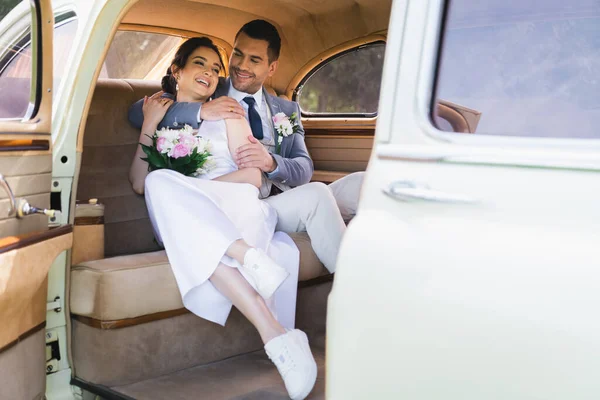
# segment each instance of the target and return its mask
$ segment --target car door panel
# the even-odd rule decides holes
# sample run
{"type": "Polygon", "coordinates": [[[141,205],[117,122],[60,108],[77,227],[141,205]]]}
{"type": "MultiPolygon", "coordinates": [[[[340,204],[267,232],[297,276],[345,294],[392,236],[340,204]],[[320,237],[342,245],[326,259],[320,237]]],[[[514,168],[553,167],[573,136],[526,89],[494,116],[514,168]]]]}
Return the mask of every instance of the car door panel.
{"type": "Polygon", "coordinates": [[[45,370],[43,367],[45,363],[45,345],[43,324],[38,329],[22,338],[18,345],[8,347],[0,353],[0,368],[8,373],[0,374],[0,397],[8,399],[25,399],[40,400],[44,399],[45,387],[45,370]],[[21,373],[13,373],[18,370],[21,373]]]}
{"type": "Polygon", "coordinates": [[[464,399],[489,398],[523,398],[527,395],[543,398],[584,398],[600,389],[594,374],[600,367],[600,353],[595,343],[600,331],[600,324],[594,317],[600,280],[597,246],[600,235],[595,227],[600,219],[600,182],[595,171],[555,170],[494,166],[471,168],[467,165],[386,160],[372,163],[363,190],[363,201],[370,204],[368,212],[358,214],[352,223],[340,251],[339,267],[330,302],[329,337],[336,338],[327,352],[336,362],[329,382],[345,381],[343,391],[330,391],[331,398],[344,398],[344,394],[351,393],[357,397],[400,398],[404,396],[425,399],[452,397],[464,399]],[[392,181],[408,180],[428,183],[431,188],[475,196],[480,200],[476,205],[397,200],[382,193],[392,181]],[[360,338],[366,326],[378,327],[385,323],[386,329],[378,330],[377,341],[360,338]],[[343,296],[346,291],[358,294],[365,287],[377,287],[377,297],[343,296]],[[354,367],[381,363],[383,353],[386,360],[395,360],[393,369],[380,368],[368,369],[354,367]],[[343,267],[350,265],[377,265],[367,272],[343,267]],[[385,310],[385,321],[380,313],[373,310],[385,310]],[[335,295],[338,284],[344,290],[335,295]],[[577,207],[564,207],[577,201],[577,207]],[[360,382],[372,382],[367,388],[360,382]]]}
{"type": "MultiPolygon", "coordinates": [[[[313,128],[309,128],[305,127],[306,133],[306,144],[314,164],[314,170],[313,181],[319,181],[329,183],[334,181],[350,173],[360,171],[366,170],[373,145],[374,128],[367,128],[354,131],[350,131],[333,127],[325,129],[313,128]]],[[[310,124],[318,125],[318,122],[311,122],[310,124]]]]}
{"type": "Polygon", "coordinates": [[[365,170],[371,153],[373,142],[373,138],[366,135],[361,132],[353,132],[349,133],[341,131],[331,131],[315,133],[309,130],[306,134],[306,142],[316,170],[327,171],[345,172],[349,173],[365,170]]]}
{"type": "MultiPolygon", "coordinates": [[[[357,216],[351,221],[342,244],[328,310],[328,344],[327,397],[334,399],[352,398],[471,399],[595,399],[600,391],[596,370],[600,370],[600,323],[594,316],[599,299],[600,273],[597,244],[600,240],[600,146],[597,140],[549,139],[538,129],[534,138],[446,134],[433,127],[430,116],[432,88],[435,75],[443,6],[454,2],[433,1],[408,3],[405,34],[390,33],[390,46],[395,42],[401,58],[393,65],[385,65],[384,79],[395,84],[395,97],[381,110],[375,146],[366,174],[357,216]]],[[[564,131],[576,137],[577,125],[564,131]]],[[[481,114],[484,123],[489,112],[481,114]]]]}
{"type": "Polygon", "coordinates": [[[0,239],[0,293],[2,301],[2,307],[0,311],[0,320],[11,322],[4,324],[0,330],[0,348],[8,345],[16,340],[23,334],[45,322],[46,314],[45,305],[47,285],[47,273],[52,263],[59,253],[70,247],[72,240],[72,226],[65,226],[57,228],[19,236],[7,237],[0,239]]]}
{"type": "MultiPolygon", "coordinates": [[[[53,16],[51,0],[34,0],[20,3],[1,21],[2,63],[11,63],[21,55],[15,65],[17,74],[31,77],[31,92],[25,115],[4,115],[0,122],[0,173],[2,177],[0,192],[0,369],[4,371],[0,378],[0,399],[45,399],[46,365],[45,333],[48,280],[48,271],[58,255],[72,246],[72,229],[70,225],[48,229],[49,217],[42,214],[23,215],[17,218],[17,206],[20,201],[26,201],[33,207],[49,210],[52,181],[52,147],[51,143],[52,89],[52,42],[53,16]],[[31,53],[27,53],[22,44],[28,26],[30,25],[31,53]],[[30,68],[22,65],[31,60],[30,68]]],[[[15,91],[2,84],[2,97],[7,98],[17,95],[15,91]]],[[[2,82],[18,82],[10,76],[2,76],[2,82]]],[[[10,108],[3,107],[4,112],[10,108]]]]}

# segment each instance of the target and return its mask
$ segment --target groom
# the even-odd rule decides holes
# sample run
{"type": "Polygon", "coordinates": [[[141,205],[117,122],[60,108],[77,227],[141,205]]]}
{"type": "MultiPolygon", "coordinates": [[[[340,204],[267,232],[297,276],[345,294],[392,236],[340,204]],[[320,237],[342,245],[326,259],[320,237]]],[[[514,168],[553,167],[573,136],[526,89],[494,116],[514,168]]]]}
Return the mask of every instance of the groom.
{"type": "MultiPolygon", "coordinates": [[[[269,95],[263,87],[264,82],[277,71],[281,40],[277,30],[272,24],[263,20],[254,20],[244,25],[236,35],[229,65],[230,78],[220,81],[215,94],[215,100],[203,104],[175,102],[169,109],[164,118],[165,125],[173,126],[188,124],[197,129],[202,120],[216,120],[228,118],[248,118],[253,134],[249,139],[251,143],[240,147],[232,156],[240,168],[256,167],[262,170],[266,178],[261,189],[261,194],[269,204],[276,209],[278,216],[277,230],[292,232],[307,231],[316,254],[329,271],[333,272],[341,238],[346,227],[340,215],[340,209],[344,219],[350,219],[355,213],[363,173],[352,174],[333,183],[328,187],[319,183],[309,183],[314,170],[313,163],[308,153],[304,139],[304,131],[300,119],[300,110],[297,103],[269,95]],[[282,112],[295,127],[295,133],[287,136],[280,135],[272,117],[282,112]],[[293,113],[297,116],[296,120],[290,120],[293,113]],[[282,140],[278,150],[277,140],[282,140]]],[[[143,116],[139,102],[130,109],[129,118],[134,125],[141,127],[143,116]]]]}

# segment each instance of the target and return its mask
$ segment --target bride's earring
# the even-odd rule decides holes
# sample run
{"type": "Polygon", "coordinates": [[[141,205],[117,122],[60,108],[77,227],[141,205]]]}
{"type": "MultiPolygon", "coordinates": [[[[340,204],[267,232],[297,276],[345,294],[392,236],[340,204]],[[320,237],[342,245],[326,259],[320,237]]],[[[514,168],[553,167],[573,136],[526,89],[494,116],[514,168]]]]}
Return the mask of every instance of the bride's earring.
{"type": "Polygon", "coordinates": [[[175,76],[176,83],[175,88],[177,93],[179,91],[179,87],[178,82],[179,77],[177,76],[175,76]]]}

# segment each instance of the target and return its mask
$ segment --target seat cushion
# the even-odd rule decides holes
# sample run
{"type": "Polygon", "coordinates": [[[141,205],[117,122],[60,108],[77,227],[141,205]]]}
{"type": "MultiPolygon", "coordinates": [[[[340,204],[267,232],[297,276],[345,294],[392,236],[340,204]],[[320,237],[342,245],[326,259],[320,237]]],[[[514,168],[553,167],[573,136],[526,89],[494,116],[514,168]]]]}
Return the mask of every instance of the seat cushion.
{"type": "MultiPolygon", "coordinates": [[[[72,314],[101,321],[113,321],[134,318],[162,312],[178,310],[184,308],[175,278],[170,267],[165,251],[158,251],[149,253],[121,256],[85,262],[73,267],[71,274],[71,292],[70,301],[72,314]]],[[[299,280],[305,281],[328,273],[314,253],[306,233],[291,234],[300,251],[300,267],[299,280]]]]}

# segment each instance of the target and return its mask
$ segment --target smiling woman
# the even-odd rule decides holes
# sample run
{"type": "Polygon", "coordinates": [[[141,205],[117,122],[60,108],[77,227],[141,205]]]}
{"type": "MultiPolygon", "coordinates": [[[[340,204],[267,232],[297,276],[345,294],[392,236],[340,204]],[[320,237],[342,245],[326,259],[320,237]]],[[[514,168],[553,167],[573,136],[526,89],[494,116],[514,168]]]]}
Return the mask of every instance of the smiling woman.
{"type": "Polygon", "coordinates": [[[178,50],[162,82],[164,91],[175,96],[175,101],[186,102],[205,102],[211,97],[215,90],[218,82],[219,75],[223,69],[223,62],[216,46],[208,38],[193,38],[186,41],[178,50]]]}

